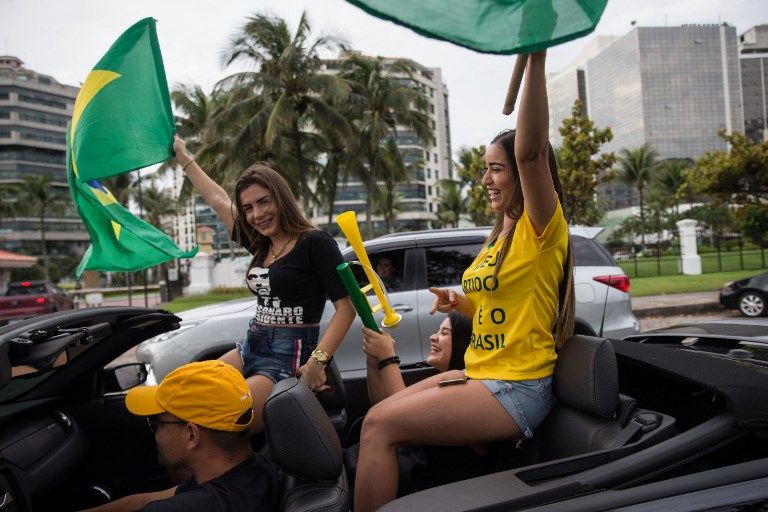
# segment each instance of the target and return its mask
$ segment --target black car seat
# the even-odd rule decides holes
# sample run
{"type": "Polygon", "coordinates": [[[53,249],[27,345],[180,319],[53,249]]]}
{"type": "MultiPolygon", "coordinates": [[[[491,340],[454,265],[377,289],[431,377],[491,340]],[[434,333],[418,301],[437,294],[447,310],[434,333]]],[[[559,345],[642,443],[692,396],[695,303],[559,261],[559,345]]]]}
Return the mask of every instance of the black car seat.
{"type": "Polygon", "coordinates": [[[348,420],[346,409],[346,395],[344,385],[338,367],[333,359],[325,368],[326,378],[326,383],[331,389],[318,393],[317,397],[331,421],[336,431],[340,436],[347,430],[348,420]]]}
{"type": "Polygon", "coordinates": [[[312,391],[295,377],[277,382],[264,406],[264,426],[271,457],[280,469],[281,485],[280,512],[321,511],[328,512],[350,510],[350,492],[343,464],[342,450],[338,435],[326,412],[312,391]]]}
{"type": "Polygon", "coordinates": [[[543,462],[608,449],[619,452],[621,457],[634,450],[625,447],[643,440],[643,445],[660,441],[675,434],[674,418],[637,408],[637,403],[634,399],[619,394],[618,370],[613,346],[609,340],[592,336],[575,335],[568,339],[559,353],[553,376],[553,392],[558,402],[539,428],[536,436],[538,440],[539,461],[543,462]]]}

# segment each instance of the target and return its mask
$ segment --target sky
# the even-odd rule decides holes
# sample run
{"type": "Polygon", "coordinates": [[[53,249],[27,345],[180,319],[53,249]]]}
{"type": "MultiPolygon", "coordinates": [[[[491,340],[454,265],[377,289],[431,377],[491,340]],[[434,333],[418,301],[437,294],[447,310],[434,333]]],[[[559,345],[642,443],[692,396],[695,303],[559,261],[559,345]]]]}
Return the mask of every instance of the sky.
{"type": "MultiPolygon", "coordinates": [[[[119,35],[136,21],[150,16],[155,18],[168,81],[172,88],[175,83],[198,84],[209,92],[216,82],[235,70],[222,67],[221,56],[231,37],[252,13],[265,12],[282,16],[294,29],[302,12],[306,10],[314,34],[331,34],[342,37],[355,49],[370,55],[410,58],[426,66],[441,68],[449,93],[451,135],[454,152],[462,146],[468,147],[486,143],[502,129],[513,127],[515,119],[500,114],[515,57],[485,55],[415,34],[410,30],[372,16],[342,0],[0,0],[0,53],[19,57],[29,69],[52,76],[61,83],[79,86],[92,68],[119,35]]],[[[768,23],[768,0],[610,0],[594,34],[622,36],[629,32],[633,21],[639,26],[678,26],[684,24],[728,23],[735,26],[739,35],[756,24],[768,23]]],[[[557,72],[566,66],[594,36],[590,35],[548,50],[547,72],[557,72]]]]}

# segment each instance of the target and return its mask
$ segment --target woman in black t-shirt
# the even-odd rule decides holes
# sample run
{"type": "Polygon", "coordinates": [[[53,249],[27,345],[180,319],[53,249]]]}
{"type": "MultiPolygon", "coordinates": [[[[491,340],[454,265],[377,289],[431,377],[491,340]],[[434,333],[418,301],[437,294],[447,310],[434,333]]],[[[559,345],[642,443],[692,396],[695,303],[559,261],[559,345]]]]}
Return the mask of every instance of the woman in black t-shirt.
{"type": "Polygon", "coordinates": [[[234,200],[198,166],[182,139],[176,136],[174,142],[175,157],[199,194],[216,212],[235,240],[253,255],[246,277],[246,284],[258,299],[256,311],[249,324],[247,340],[220,358],[242,371],[253,394],[255,417],[251,428],[254,432],[263,430],[262,407],[276,381],[297,375],[314,391],[325,390],[325,366],[343,339],[355,316],[355,311],[335,268],[343,259],[336,243],[330,235],[314,227],[303,215],[286,181],[265,163],[256,163],[244,171],[235,185],[234,200]],[[327,296],[332,302],[336,312],[320,338],[319,325],[327,296]]]}

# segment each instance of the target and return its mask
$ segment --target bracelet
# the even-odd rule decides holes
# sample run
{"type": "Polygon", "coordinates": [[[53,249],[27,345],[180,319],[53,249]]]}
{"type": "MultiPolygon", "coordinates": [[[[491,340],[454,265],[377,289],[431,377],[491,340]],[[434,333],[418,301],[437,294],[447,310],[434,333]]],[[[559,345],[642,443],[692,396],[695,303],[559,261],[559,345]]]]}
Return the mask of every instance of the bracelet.
{"type": "Polygon", "coordinates": [[[182,166],[182,171],[185,172],[187,167],[193,162],[195,161],[195,158],[193,156],[189,161],[182,166]]]}
{"type": "Polygon", "coordinates": [[[394,363],[398,364],[402,361],[400,359],[397,355],[395,355],[383,359],[378,362],[377,366],[378,370],[381,370],[388,365],[394,363]]]}

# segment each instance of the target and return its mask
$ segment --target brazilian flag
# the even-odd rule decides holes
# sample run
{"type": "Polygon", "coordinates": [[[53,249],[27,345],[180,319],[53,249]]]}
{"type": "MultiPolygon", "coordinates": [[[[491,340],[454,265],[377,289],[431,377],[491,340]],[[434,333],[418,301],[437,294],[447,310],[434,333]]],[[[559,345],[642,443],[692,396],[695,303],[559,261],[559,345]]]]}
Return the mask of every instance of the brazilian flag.
{"type": "Polygon", "coordinates": [[[607,4],[606,0],[380,0],[347,0],[351,3],[378,17],[400,24],[428,37],[444,40],[482,53],[501,54],[521,54],[534,52],[581,37],[594,30],[607,4]]]}
{"type": "Polygon", "coordinates": [[[147,18],[130,27],[114,44],[89,74],[76,99],[72,120],[68,128],[66,161],[69,186],[74,203],[90,234],[91,243],[75,273],[78,279],[85,270],[112,271],[130,271],[141,270],[175,258],[191,258],[197,253],[198,247],[184,252],[163,232],[130,213],[97,178],[112,176],[147,166],[168,159],[171,154],[174,125],[167,85],[153,19],[147,18]]]}
{"type": "Polygon", "coordinates": [[[113,176],[165,161],[171,157],[175,125],[163,63],[153,18],[146,18],[136,23],[122,34],[87,76],[74,105],[68,142],[71,147],[72,164],[79,180],[85,181],[113,176]]]}

